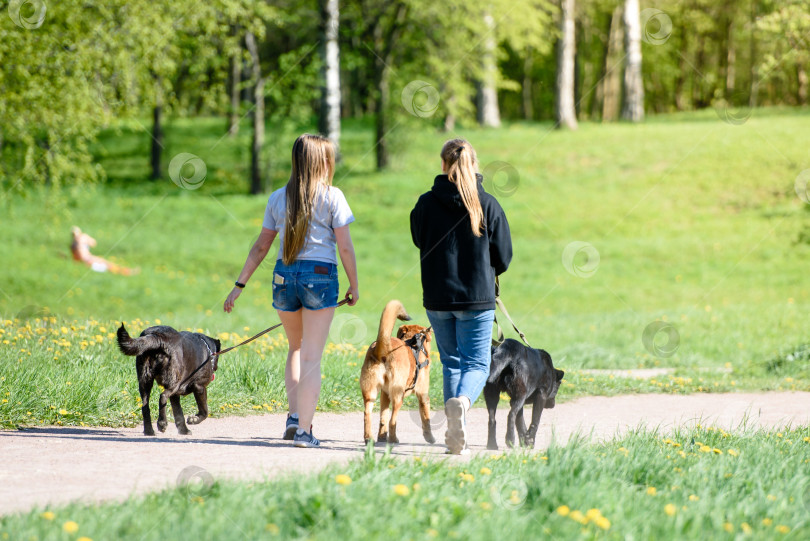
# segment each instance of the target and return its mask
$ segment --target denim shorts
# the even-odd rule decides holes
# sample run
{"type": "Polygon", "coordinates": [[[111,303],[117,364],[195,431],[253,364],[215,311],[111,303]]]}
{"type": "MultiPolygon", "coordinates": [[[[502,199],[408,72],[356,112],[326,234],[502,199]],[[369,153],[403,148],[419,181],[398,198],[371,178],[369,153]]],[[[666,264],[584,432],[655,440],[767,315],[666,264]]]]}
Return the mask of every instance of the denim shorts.
{"type": "Polygon", "coordinates": [[[338,280],[337,265],[333,263],[311,260],[298,260],[287,266],[279,259],[276,263],[273,275],[273,307],[279,311],[294,312],[302,308],[313,310],[336,307],[338,299],[338,280]]]}

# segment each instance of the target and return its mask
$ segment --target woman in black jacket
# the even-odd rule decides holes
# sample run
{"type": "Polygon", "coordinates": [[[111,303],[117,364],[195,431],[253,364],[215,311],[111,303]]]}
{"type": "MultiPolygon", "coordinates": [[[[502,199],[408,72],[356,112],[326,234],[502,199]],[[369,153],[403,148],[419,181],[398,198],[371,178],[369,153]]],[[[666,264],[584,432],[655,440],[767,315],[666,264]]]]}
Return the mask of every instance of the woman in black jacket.
{"type": "Polygon", "coordinates": [[[479,396],[488,378],[491,356],[491,341],[495,304],[495,277],[506,271],[512,256],[511,236],[505,214],[495,198],[483,190],[481,174],[477,174],[477,157],[471,145],[465,140],[456,139],[445,142],[441,152],[443,174],[436,177],[432,189],[420,197],[410,217],[413,242],[420,250],[423,303],[434,331],[443,369],[443,388],[448,428],[444,439],[451,453],[460,455],[467,447],[466,412],[479,396]]]}

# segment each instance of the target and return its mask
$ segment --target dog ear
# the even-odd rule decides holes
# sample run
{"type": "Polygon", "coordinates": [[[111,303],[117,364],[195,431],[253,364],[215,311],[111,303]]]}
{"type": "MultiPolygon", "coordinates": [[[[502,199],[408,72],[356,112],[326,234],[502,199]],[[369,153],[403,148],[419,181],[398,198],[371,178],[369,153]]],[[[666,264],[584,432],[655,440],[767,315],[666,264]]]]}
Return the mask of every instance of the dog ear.
{"type": "Polygon", "coordinates": [[[562,370],[555,369],[555,373],[556,379],[557,382],[561,382],[564,376],[564,371],[562,370]]]}
{"type": "Polygon", "coordinates": [[[218,353],[221,349],[221,341],[218,339],[214,339],[214,341],[216,345],[216,350],[218,353]]]}

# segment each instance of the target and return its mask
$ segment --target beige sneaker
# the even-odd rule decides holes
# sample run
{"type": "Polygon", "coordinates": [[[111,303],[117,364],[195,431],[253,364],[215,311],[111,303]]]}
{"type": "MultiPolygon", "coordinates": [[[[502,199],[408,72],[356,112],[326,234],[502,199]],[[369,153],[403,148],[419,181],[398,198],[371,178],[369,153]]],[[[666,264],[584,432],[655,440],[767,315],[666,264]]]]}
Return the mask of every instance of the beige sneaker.
{"type": "Polygon", "coordinates": [[[459,398],[450,398],[445,405],[445,411],[447,422],[447,430],[445,434],[445,443],[451,454],[461,454],[465,451],[470,452],[467,448],[466,417],[466,413],[463,401],[459,398]]]}

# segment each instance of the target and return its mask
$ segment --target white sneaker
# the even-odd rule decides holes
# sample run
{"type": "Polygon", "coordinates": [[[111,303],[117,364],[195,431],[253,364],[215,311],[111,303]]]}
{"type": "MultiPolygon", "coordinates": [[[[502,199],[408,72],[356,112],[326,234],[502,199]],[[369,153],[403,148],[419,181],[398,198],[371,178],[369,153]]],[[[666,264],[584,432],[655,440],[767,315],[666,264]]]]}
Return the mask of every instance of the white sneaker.
{"type": "Polygon", "coordinates": [[[445,405],[445,410],[447,422],[447,430],[445,434],[445,443],[449,450],[450,454],[464,454],[465,449],[469,453],[467,446],[466,419],[466,413],[463,401],[459,398],[450,398],[445,405]]]}

